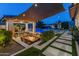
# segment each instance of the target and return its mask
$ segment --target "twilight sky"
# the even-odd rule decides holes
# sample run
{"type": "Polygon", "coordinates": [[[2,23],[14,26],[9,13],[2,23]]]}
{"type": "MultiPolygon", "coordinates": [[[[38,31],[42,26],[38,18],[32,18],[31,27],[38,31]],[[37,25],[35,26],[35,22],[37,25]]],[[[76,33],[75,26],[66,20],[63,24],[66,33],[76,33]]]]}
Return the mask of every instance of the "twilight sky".
{"type": "Polygon", "coordinates": [[[69,3],[63,3],[63,5],[65,9],[65,11],[59,13],[53,16],[51,16],[47,18],[46,18],[43,20],[41,20],[47,24],[50,24],[55,23],[59,21],[63,22],[66,21],[71,21],[71,20],[69,12],[69,7],[72,5],[69,3]]]}
{"type": "Polygon", "coordinates": [[[21,3],[0,3],[0,17],[1,17],[5,15],[18,15],[23,12],[29,9],[32,5],[31,3],[25,3],[27,4],[21,3]]]}
{"type": "MultiPolygon", "coordinates": [[[[0,20],[4,15],[18,15],[25,11],[25,10],[28,10],[32,6],[32,3],[26,3],[25,5],[24,3],[10,3],[10,4],[9,3],[0,3],[0,20]]],[[[70,3],[63,3],[63,6],[64,6],[65,10],[64,12],[62,12],[55,15],[54,16],[51,16],[42,20],[43,22],[47,24],[52,24],[52,23],[55,23],[59,21],[63,22],[63,21],[71,21],[71,19],[69,14],[69,8],[71,5],[70,3]]],[[[1,20],[0,21],[1,21],[1,20]]]]}

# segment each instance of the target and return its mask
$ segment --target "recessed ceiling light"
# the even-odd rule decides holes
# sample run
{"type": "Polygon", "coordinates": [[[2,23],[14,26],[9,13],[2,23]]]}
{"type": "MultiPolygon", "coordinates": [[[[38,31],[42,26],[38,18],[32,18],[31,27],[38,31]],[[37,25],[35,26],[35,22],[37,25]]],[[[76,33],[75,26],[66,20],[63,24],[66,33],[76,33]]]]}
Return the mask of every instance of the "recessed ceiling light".
{"type": "Polygon", "coordinates": [[[39,5],[35,4],[35,8],[36,7],[39,5]]]}

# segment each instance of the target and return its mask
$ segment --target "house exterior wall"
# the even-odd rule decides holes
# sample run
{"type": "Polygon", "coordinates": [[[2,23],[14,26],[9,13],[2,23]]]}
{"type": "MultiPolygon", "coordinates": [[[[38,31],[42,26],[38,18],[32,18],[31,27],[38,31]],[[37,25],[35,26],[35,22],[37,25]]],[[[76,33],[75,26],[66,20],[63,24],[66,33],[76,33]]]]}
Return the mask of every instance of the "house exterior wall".
{"type": "Polygon", "coordinates": [[[70,9],[70,14],[72,19],[75,23],[75,25],[79,30],[79,4],[78,3],[76,4],[77,3],[73,4],[73,5],[70,9]]]}
{"type": "Polygon", "coordinates": [[[75,19],[75,25],[79,30],[79,10],[75,19]]]}
{"type": "Polygon", "coordinates": [[[11,22],[9,22],[8,26],[8,30],[11,31],[13,31],[13,23],[11,22]]]}

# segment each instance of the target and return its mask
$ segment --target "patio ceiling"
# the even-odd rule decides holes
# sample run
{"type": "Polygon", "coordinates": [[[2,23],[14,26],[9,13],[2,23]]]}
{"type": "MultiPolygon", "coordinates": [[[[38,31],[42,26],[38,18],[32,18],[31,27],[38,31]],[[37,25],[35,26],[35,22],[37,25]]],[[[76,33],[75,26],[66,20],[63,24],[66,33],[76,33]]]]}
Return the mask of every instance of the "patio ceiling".
{"type": "Polygon", "coordinates": [[[37,20],[40,20],[45,18],[56,14],[62,11],[64,11],[64,8],[62,4],[56,3],[36,3],[38,4],[33,4],[31,8],[26,12],[23,14],[27,15],[25,17],[33,18],[37,20]],[[36,5],[36,6],[35,7],[35,5],[36,5]]]}
{"type": "Polygon", "coordinates": [[[31,21],[35,21],[35,22],[42,19],[46,18],[50,16],[52,16],[56,14],[65,10],[63,6],[63,4],[59,3],[36,3],[31,6],[33,7],[30,7],[27,11],[26,13],[26,11],[18,16],[16,17],[11,17],[14,18],[21,19],[22,21],[22,19],[26,20],[30,19],[28,20],[31,21]],[[27,19],[27,18],[28,18],[28,19],[27,19]]]}

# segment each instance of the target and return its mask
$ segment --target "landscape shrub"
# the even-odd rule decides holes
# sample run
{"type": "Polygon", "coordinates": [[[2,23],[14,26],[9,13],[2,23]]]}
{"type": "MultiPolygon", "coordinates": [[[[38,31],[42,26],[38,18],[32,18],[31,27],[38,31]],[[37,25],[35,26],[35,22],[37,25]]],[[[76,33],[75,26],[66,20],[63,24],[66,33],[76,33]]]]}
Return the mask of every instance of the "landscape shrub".
{"type": "Polygon", "coordinates": [[[53,38],[54,34],[55,35],[53,31],[46,31],[42,33],[41,36],[41,40],[42,38],[44,42],[46,42],[52,38],[53,38]]]}
{"type": "Polygon", "coordinates": [[[1,29],[0,32],[0,45],[4,46],[8,43],[9,43],[12,38],[12,33],[9,31],[4,30],[6,29],[1,29]]]}

